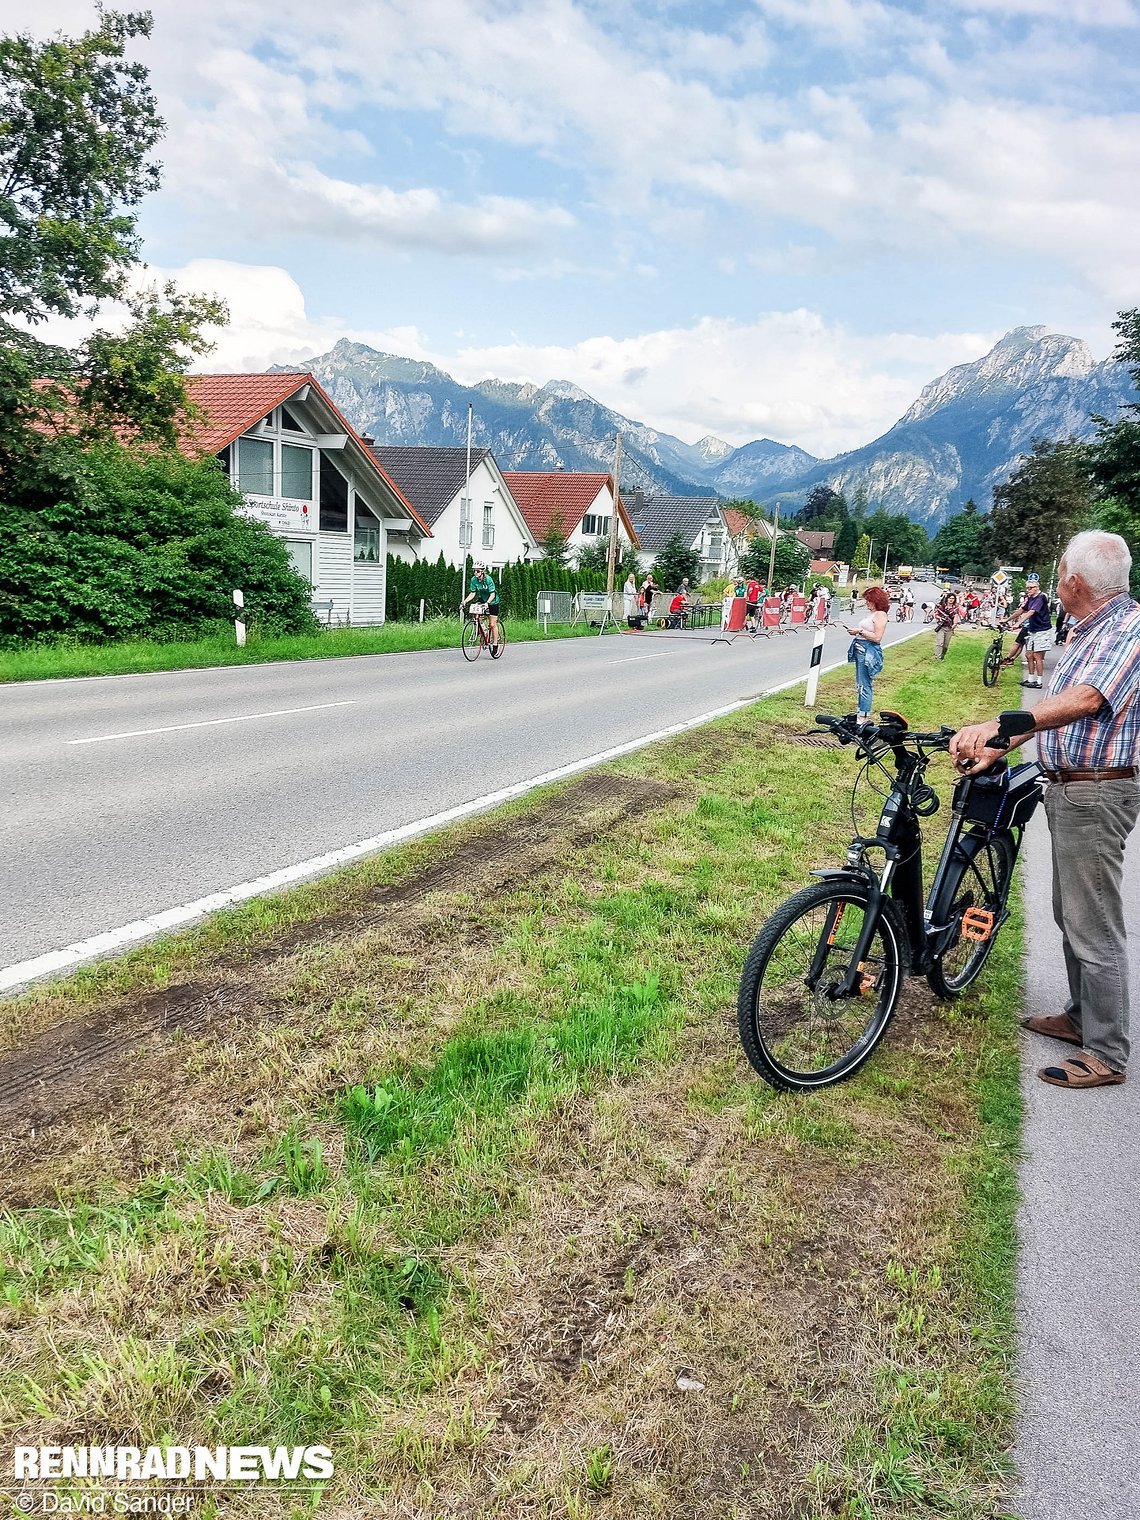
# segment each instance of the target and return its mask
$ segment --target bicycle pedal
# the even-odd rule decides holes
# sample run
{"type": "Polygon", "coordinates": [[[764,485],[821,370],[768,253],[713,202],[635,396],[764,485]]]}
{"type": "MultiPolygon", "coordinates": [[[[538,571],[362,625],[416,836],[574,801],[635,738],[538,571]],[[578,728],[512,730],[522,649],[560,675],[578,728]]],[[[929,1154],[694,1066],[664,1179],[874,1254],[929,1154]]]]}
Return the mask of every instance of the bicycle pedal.
{"type": "Polygon", "coordinates": [[[992,911],[971,907],[963,915],[961,932],[964,938],[981,943],[987,941],[995,930],[995,915],[992,911]]]}
{"type": "Polygon", "coordinates": [[[877,978],[876,974],[866,971],[863,966],[860,966],[860,980],[859,991],[862,996],[871,992],[875,989],[877,978]]]}

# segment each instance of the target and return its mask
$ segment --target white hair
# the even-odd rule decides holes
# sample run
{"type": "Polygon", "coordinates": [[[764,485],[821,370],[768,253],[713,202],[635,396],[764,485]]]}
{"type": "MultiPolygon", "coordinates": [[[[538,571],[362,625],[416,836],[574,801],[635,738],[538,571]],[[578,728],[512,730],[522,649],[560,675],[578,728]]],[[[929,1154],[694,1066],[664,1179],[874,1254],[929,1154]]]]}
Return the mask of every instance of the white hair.
{"type": "Polygon", "coordinates": [[[1101,530],[1086,530],[1075,535],[1066,546],[1062,557],[1068,574],[1081,577],[1092,596],[1100,598],[1128,590],[1132,558],[1128,545],[1122,536],[1101,530]]]}

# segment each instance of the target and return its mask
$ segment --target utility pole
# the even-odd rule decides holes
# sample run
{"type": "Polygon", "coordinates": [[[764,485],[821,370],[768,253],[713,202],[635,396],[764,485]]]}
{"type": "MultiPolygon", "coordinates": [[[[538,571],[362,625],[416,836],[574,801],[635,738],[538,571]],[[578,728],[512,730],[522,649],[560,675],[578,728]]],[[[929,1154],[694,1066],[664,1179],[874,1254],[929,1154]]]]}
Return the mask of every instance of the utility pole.
{"type": "Polygon", "coordinates": [[[772,536],[769,559],[768,578],[766,590],[767,595],[772,595],[775,560],[776,545],[779,528],[780,504],[777,500],[775,504],[772,528],[772,536]]]}
{"type": "Polygon", "coordinates": [[[618,506],[620,498],[620,477],[622,446],[622,435],[620,430],[616,433],[612,482],[613,486],[613,508],[611,517],[607,564],[607,595],[612,603],[619,534],[619,517],[618,506]]]}
{"type": "Polygon", "coordinates": [[[865,575],[868,580],[870,577],[872,561],[873,540],[869,539],[868,555],[865,575]]]}
{"type": "MultiPolygon", "coordinates": [[[[466,475],[460,513],[461,531],[461,539],[464,539],[463,524],[464,516],[463,503],[465,502],[468,527],[473,543],[473,519],[470,489],[472,436],[473,416],[473,404],[469,402],[466,456],[466,475]]],[[[459,613],[462,620],[463,603],[466,593],[468,546],[464,541],[464,554],[459,595],[460,604],[459,613]]]]}
{"type": "Polygon", "coordinates": [[[887,564],[891,550],[891,546],[889,544],[884,551],[884,556],[882,570],[882,575],[885,584],[887,569],[887,564]]]}

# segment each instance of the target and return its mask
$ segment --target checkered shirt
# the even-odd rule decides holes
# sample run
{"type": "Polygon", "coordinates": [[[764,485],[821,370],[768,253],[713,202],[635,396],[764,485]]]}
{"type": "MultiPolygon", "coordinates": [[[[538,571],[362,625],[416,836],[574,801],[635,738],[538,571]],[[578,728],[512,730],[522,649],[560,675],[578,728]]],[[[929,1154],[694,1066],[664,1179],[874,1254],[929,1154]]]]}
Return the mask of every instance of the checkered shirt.
{"type": "Polygon", "coordinates": [[[1040,761],[1047,770],[1097,770],[1136,765],[1140,756],[1140,701],[1136,700],[1140,679],[1140,606],[1123,592],[1077,624],[1070,644],[1064,650],[1055,668],[1048,695],[1055,695],[1075,685],[1092,685],[1104,698],[1098,713],[1058,729],[1045,730],[1037,736],[1040,761]]]}

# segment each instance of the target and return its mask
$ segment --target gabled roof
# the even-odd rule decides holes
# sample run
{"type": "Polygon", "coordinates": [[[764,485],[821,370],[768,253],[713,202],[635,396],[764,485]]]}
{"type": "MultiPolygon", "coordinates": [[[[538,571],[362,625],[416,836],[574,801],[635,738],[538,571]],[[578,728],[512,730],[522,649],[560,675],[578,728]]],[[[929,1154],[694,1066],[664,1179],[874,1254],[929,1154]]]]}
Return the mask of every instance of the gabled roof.
{"type": "MultiPolygon", "coordinates": [[[[247,374],[209,374],[188,376],[187,389],[190,399],[205,415],[190,429],[190,440],[205,452],[218,452],[251,427],[276,406],[287,400],[305,384],[315,384],[310,375],[303,373],[251,373],[247,374]]],[[[351,431],[346,421],[345,430],[351,431]]]]}
{"type": "Polygon", "coordinates": [[[431,537],[430,528],[377,461],[365,443],[319,383],[309,372],[232,373],[188,376],[187,389],[190,400],[202,414],[188,425],[181,445],[185,448],[216,454],[256,424],[276,406],[290,399],[303,387],[309,387],[335,422],[335,431],[345,433],[353,444],[352,454],[380,477],[389,495],[399,503],[427,537],[431,537]]]}
{"type": "MultiPolygon", "coordinates": [[[[368,446],[372,455],[423,519],[432,526],[465,485],[467,477],[467,449],[462,446],[392,446],[372,444],[368,446]]],[[[470,457],[472,470],[492,452],[488,447],[472,448],[470,457]]]]}
{"type": "Polygon", "coordinates": [[[748,538],[756,536],[764,532],[768,525],[761,519],[757,519],[734,508],[725,507],[722,512],[730,535],[734,538],[748,538]]]}
{"type": "Polygon", "coordinates": [[[800,529],[795,532],[796,539],[816,554],[824,554],[833,549],[836,535],[834,531],[817,531],[800,529]]]}
{"type": "Polygon", "coordinates": [[[650,553],[660,553],[678,531],[688,547],[696,541],[709,517],[723,517],[721,499],[715,496],[697,497],[655,495],[637,497],[631,504],[641,549],[650,553]]]}
{"type": "MultiPolygon", "coordinates": [[[[580,523],[603,489],[608,487],[613,496],[612,476],[607,473],[558,471],[552,472],[506,471],[504,477],[536,541],[543,539],[557,521],[563,534],[569,536],[580,523]]],[[[619,517],[632,543],[637,546],[637,536],[624,502],[618,497],[619,517]]]]}

